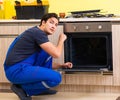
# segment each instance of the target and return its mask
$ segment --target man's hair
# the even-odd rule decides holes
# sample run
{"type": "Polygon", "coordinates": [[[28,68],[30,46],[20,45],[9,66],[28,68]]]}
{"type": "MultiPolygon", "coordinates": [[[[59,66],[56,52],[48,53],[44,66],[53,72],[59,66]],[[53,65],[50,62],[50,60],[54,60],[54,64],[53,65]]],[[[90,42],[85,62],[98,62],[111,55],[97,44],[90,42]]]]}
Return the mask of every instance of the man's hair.
{"type": "Polygon", "coordinates": [[[40,25],[42,25],[42,21],[46,21],[45,22],[50,18],[54,17],[55,18],[59,21],[59,18],[57,14],[55,13],[48,13],[44,15],[43,16],[41,19],[40,25]]]}

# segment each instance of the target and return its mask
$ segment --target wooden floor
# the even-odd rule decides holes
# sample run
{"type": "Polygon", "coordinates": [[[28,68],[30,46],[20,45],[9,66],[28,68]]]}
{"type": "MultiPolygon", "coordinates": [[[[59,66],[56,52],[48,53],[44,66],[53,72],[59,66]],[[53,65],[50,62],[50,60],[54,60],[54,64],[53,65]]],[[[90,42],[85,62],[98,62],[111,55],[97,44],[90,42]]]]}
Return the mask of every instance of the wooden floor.
{"type": "MultiPolygon", "coordinates": [[[[120,96],[120,94],[116,93],[78,93],[72,92],[74,93],[68,92],[58,92],[57,94],[53,95],[48,95],[40,96],[36,96],[32,97],[33,99],[31,100],[116,100],[116,98],[120,96]]],[[[0,93],[0,100],[19,100],[19,98],[13,93],[0,93]]]]}

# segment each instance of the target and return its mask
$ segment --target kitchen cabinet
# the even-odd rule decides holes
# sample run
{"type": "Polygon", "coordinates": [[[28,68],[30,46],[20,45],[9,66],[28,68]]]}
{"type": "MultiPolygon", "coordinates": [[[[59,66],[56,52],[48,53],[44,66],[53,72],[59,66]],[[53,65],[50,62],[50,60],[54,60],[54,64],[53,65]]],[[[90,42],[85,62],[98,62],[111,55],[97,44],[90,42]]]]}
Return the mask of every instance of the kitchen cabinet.
{"type": "MultiPolygon", "coordinates": [[[[85,73],[87,72],[82,73],[66,74],[63,71],[62,74],[62,78],[63,76],[62,83],[59,85],[61,86],[56,87],[58,90],[63,91],[70,91],[93,92],[93,91],[98,92],[120,92],[120,54],[119,49],[120,51],[120,40],[119,42],[120,36],[120,22],[119,20],[117,21],[112,21],[112,46],[113,64],[113,72],[111,73],[85,73]]],[[[1,21],[0,24],[0,77],[0,89],[1,89],[5,88],[3,85],[3,84],[8,86],[9,82],[6,78],[4,73],[3,64],[5,57],[7,51],[10,44],[16,36],[18,36],[20,33],[29,28],[36,25],[39,25],[40,21],[38,20],[17,20],[8,22],[10,21],[5,22],[1,21]]],[[[58,27],[54,35],[49,36],[50,41],[54,43],[55,44],[57,44],[58,37],[60,33],[64,31],[64,27],[63,26],[64,22],[61,22],[58,26],[58,27]]],[[[54,62],[64,63],[64,52],[63,50],[61,57],[58,59],[54,59],[54,62]]],[[[8,88],[8,87],[6,88],[7,90],[8,88]]],[[[79,19],[74,19],[77,20],[79,19]]],[[[87,20],[82,20],[85,21],[87,20]]],[[[65,19],[64,20],[65,22],[65,19]]],[[[104,20],[105,22],[105,19],[104,20]]]]}
{"type": "Polygon", "coordinates": [[[0,35],[17,35],[18,33],[18,24],[16,23],[0,23],[0,35]]]}
{"type": "MultiPolygon", "coordinates": [[[[58,37],[60,33],[63,33],[63,25],[58,25],[56,32],[52,35],[48,36],[50,41],[54,44],[57,45],[58,37]]],[[[25,30],[29,28],[35,26],[37,26],[41,23],[37,22],[33,22],[35,23],[19,23],[18,26],[19,26],[18,29],[18,33],[20,34],[25,30]]],[[[63,58],[64,54],[64,50],[60,58],[58,59],[54,59],[54,62],[58,63],[57,62],[63,63],[64,59],[63,58]]]]}
{"type": "Polygon", "coordinates": [[[113,50],[112,48],[113,54],[113,83],[115,87],[116,85],[119,86],[120,84],[120,23],[118,22],[113,22],[112,25],[112,46],[113,50]]]}
{"type": "Polygon", "coordinates": [[[1,75],[0,79],[0,83],[8,82],[8,80],[7,80],[5,75],[4,72],[3,64],[4,62],[7,50],[10,44],[17,35],[18,37],[18,24],[16,23],[0,23],[0,77],[1,75]]]}
{"type": "MultiPolygon", "coordinates": [[[[0,70],[0,77],[1,75],[0,80],[0,84],[3,83],[9,83],[9,82],[6,78],[4,71],[3,65],[6,55],[8,48],[11,43],[14,39],[16,37],[20,34],[25,30],[29,28],[34,26],[39,25],[39,22],[34,22],[28,23],[30,22],[26,23],[27,22],[16,23],[12,22],[14,23],[1,23],[0,26],[0,67],[1,65],[0,70]]],[[[53,34],[55,35],[49,36],[50,41],[54,43],[54,44],[58,43],[56,42],[58,38],[57,38],[59,35],[59,33],[63,32],[63,25],[58,25],[58,27],[55,33],[53,34]]],[[[63,58],[62,60],[63,56],[62,54],[62,57],[59,59],[53,60],[56,62],[61,62],[62,64],[63,58]]]]}
{"type": "Polygon", "coordinates": [[[7,82],[8,84],[8,80],[7,80],[5,75],[4,72],[4,67],[3,66],[6,55],[6,53],[10,44],[14,39],[16,36],[16,35],[11,36],[7,35],[0,35],[0,83],[4,83],[7,82]]]}

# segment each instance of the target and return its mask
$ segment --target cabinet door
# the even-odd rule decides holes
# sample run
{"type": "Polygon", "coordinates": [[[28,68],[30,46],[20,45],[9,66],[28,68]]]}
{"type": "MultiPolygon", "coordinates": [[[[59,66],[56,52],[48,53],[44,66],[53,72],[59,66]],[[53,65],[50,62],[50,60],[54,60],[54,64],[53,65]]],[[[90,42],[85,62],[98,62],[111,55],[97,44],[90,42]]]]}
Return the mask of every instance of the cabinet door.
{"type": "Polygon", "coordinates": [[[113,74],[114,78],[113,81],[114,79],[113,83],[116,87],[118,85],[119,87],[120,83],[120,23],[118,22],[113,22],[112,25],[112,46],[113,50],[112,48],[113,54],[113,74]]]}
{"type": "Polygon", "coordinates": [[[4,71],[4,67],[3,66],[6,55],[8,48],[11,43],[16,36],[14,35],[15,36],[4,35],[0,35],[0,83],[8,82],[8,80],[6,78],[4,71]]]}
{"type": "Polygon", "coordinates": [[[36,22],[32,23],[33,22],[29,23],[19,23],[18,32],[20,34],[23,32],[27,29],[35,26],[38,26],[40,24],[38,22],[34,23],[36,22]]]}
{"type": "MultiPolygon", "coordinates": [[[[0,81],[1,83],[4,82],[2,83],[7,82],[9,81],[7,80],[5,75],[4,70],[3,64],[5,59],[8,48],[11,43],[17,35],[18,34],[13,34],[12,36],[11,34],[9,35],[10,34],[2,35],[4,34],[0,35],[0,63],[1,61],[0,66],[0,81]]],[[[56,46],[58,39],[58,37],[61,32],[63,32],[63,25],[59,25],[55,33],[49,37],[51,42],[55,44],[56,46]]],[[[25,25],[21,24],[20,25],[18,29],[19,29],[19,33],[18,31],[19,34],[26,29],[35,25],[35,24],[28,25],[28,26],[24,24],[25,25]]],[[[58,59],[54,59],[55,62],[63,63],[64,62],[63,58],[64,60],[63,56],[64,58],[64,50],[60,58],[58,59]]]]}
{"type": "MultiPolygon", "coordinates": [[[[63,25],[58,25],[56,32],[53,35],[49,35],[49,39],[53,44],[57,45],[58,38],[60,33],[63,33],[63,25]]],[[[23,31],[25,31],[26,29],[39,25],[40,23],[39,22],[36,22],[36,23],[34,22],[34,23],[19,23],[19,27],[18,30],[19,30],[19,34],[21,34],[23,31]]],[[[60,58],[57,59],[54,59],[54,62],[58,63],[59,62],[59,63],[63,63],[64,62],[64,58],[63,57],[64,57],[64,51],[62,52],[62,54],[60,58]]],[[[64,50],[64,49],[63,49],[64,50]]]]}
{"type": "MultiPolygon", "coordinates": [[[[63,25],[58,25],[56,32],[52,35],[49,36],[49,40],[54,44],[57,45],[57,44],[59,37],[60,33],[63,33],[63,25]]],[[[64,47],[63,50],[61,57],[57,59],[54,59],[54,62],[59,63],[64,63],[64,47]]]]}
{"type": "Polygon", "coordinates": [[[16,23],[17,24],[13,23],[9,24],[11,23],[6,24],[8,23],[0,23],[0,35],[14,35],[12,34],[17,35],[18,33],[18,24],[16,23]]]}

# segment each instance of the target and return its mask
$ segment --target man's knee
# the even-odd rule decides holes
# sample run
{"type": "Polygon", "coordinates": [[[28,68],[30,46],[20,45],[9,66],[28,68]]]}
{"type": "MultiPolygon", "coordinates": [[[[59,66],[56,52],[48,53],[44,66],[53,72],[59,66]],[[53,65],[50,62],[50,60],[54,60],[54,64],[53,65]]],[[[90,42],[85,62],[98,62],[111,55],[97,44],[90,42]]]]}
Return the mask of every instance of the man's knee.
{"type": "Polygon", "coordinates": [[[59,72],[56,76],[55,78],[54,76],[52,81],[47,81],[46,83],[51,87],[52,87],[56,86],[60,84],[62,80],[61,74],[59,72]]]}

